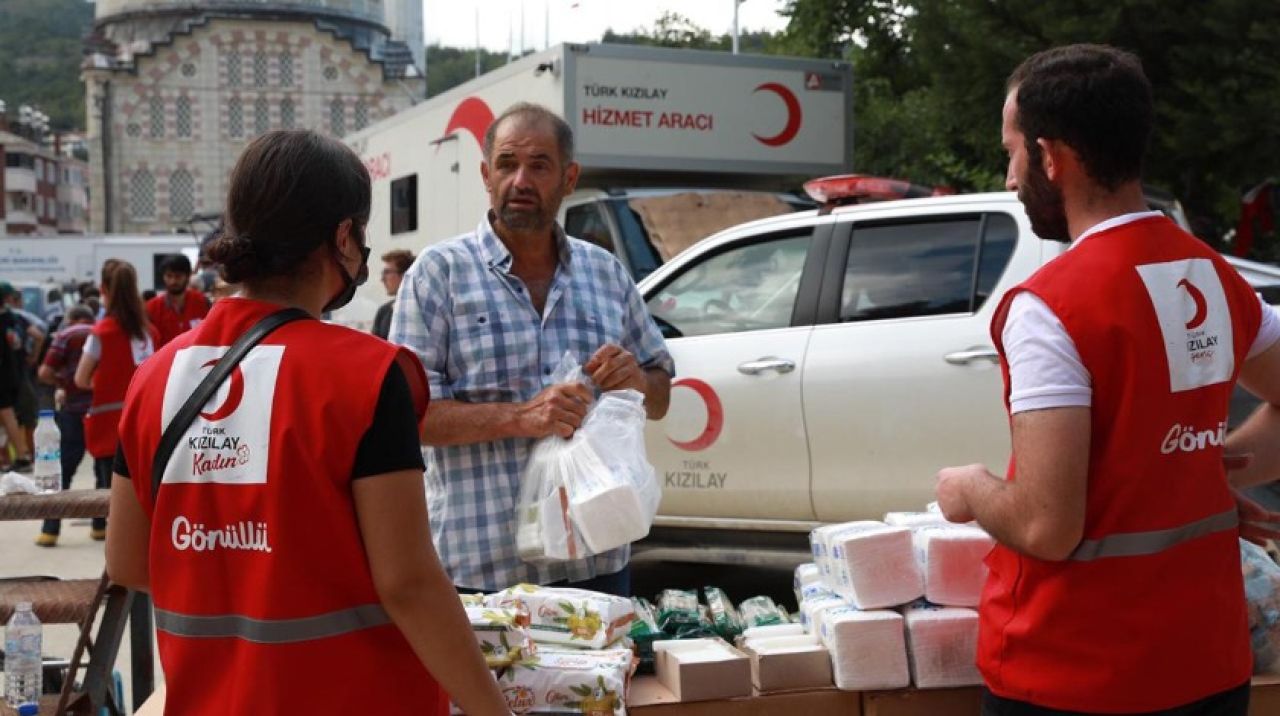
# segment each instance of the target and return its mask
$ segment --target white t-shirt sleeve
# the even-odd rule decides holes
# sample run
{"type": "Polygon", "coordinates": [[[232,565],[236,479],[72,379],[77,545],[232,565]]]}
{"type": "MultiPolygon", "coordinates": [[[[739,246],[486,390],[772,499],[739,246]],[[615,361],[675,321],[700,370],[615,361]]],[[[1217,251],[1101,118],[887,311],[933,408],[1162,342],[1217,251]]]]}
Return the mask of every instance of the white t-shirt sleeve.
{"type": "Polygon", "coordinates": [[[1091,377],[1081,360],[1077,349],[1060,320],[1040,298],[1028,292],[1016,294],[1011,303],[1002,336],[1010,373],[1010,413],[1066,407],[1090,407],[1092,394],[1091,377]]]}
{"type": "Polygon", "coordinates": [[[89,356],[95,360],[99,360],[101,356],[101,345],[96,335],[91,334],[86,337],[86,339],[82,349],[82,353],[89,356]]]}
{"type": "Polygon", "coordinates": [[[1277,315],[1274,308],[1267,303],[1259,292],[1258,297],[1261,307],[1261,319],[1258,333],[1245,358],[1252,358],[1273,346],[1280,338],[1280,319],[1277,315]]]}

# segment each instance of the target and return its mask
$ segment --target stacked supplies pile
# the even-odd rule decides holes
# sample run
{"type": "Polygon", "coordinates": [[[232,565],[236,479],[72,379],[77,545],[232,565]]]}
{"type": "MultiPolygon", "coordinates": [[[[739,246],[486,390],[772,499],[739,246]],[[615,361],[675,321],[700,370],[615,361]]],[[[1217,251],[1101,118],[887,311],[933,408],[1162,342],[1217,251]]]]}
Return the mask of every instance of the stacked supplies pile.
{"type": "Polygon", "coordinates": [[[635,660],[630,638],[637,620],[636,607],[631,600],[586,590],[542,587],[521,584],[494,594],[461,597],[482,650],[513,712],[539,714],[564,712],[625,715],[625,700],[635,660]]]}
{"type": "Polygon", "coordinates": [[[833,678],[838,688],[850,690],[901,688],[913,683],[920,688],[960,686],[982,683],[976,668],[977,604],[988,572],[983,561],[995,542],[978,526],[950,524],[936,511],[888,513],[883,521],[862,521],[820,526],[809,535],[814,562],[797,567],[795,580],[805,632],[817,635],[831,655],[833,678]]]}

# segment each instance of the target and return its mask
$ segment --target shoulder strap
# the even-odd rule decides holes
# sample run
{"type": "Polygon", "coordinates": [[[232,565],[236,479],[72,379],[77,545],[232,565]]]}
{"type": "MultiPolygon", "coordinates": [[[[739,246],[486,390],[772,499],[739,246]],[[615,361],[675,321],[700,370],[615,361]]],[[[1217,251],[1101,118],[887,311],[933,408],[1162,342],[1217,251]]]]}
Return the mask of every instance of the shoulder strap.
{"type": "Polygon", "coordinates": [[[164,472],[170,457],[186,431],[202,408],[251,349],[276,329],[290,322],[311,318],[310,314],[298,308],[288,308],[268,315],[259,321],[237,340],[208,373],[185,402],[164,431],[153,459],[151,477],[153,502],[157,499],[164,472]]]}

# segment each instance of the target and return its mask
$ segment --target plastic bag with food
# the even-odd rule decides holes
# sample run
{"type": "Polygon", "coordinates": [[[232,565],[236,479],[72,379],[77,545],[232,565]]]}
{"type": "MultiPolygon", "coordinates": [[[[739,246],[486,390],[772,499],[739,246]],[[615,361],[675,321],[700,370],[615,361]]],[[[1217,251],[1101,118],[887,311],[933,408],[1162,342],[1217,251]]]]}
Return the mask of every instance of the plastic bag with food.
{"type": "MultiPolygon", "coordinates": [[[[621,547],[648,535],[662,494],[653,468],[646,459],[643,436],[646,418],[642,395],[634,390],[608,391],[592,405],[582,425],[569,440],[552,435],[536,442],[523,473],[517,508],[517,548],[522,560],[534,563],[575,560],[621,547]]],[[[553,375],[554,383],[588,382],[571,354],[566,353],[553,375]]]]}
{"type": "Polygon", "coordinates": [[[633,605],[630,599],[580,589],[543,587],[526,584],[521,584],[488,596],[489,607],[512,608],[528,614],[528,629],[533,639],[539,643],[590,649],[601,649],[614,644],[626,637],[635,615],[633,605]]]}
{"type": "Polygon", "coordinates": [[[534,658],[515,662],[498,681],[511,710],[517,714],[586,714],[590,716],[625,716],[625,700],[633,662],[632,651],[625,649],[598,651],[569,651],[543,649],[534,658]]]}
{"type": "Polygon", "coordinates": [[[499,668],[508,666],[517,661],[531,658],[536,655],[536,648],[527,628],[528,615],[515,608],[468,607],[465,610],[489,668],[499,668]]]}

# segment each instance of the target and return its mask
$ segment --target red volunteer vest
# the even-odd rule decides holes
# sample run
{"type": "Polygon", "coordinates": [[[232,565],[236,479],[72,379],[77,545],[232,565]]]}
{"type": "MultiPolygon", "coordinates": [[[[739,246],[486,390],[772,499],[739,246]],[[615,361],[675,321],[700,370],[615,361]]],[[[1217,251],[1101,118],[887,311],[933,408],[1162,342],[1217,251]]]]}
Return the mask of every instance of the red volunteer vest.
{"type": "MultiPolygon", "coordinates": [[[[1075,555],[1061,562],[1040,561],[998,545],[986,559],[991,572],[980,603],[979,666],[990,689],[997,695],[1055,709],[1104,713],[1147,712],[1183,705],[1247,682],[1252,666],[1240,564],[1236,507],[1224,473],[1222,444],[1232,387],[1260,325],[1260,307],[1253,290],[1217,253],[1164,218],[1150,218],[1098,233],[1051,262],[1004,298],[991,330],[1001,354],[1008,406],[1009,370],[1001,339],[1009,302],[1023,290],[1042,298],[1063,323],[1092,379],[1091,439],[1085,531],[1075,555]]],[[[1007,479],[1016,479],[1012,460],[1007,479]]]]}
{"type": "Polygon", "coordinates": [[[176,338],[143,366],[128,395],[122,425],[123,444],[138,499],[151,518],[150,565],[160,654],[168,682],[166,713],[190,715],[239,713],[310,714],[446,714],[447,698],[380,604],[364,549],[352,498],[351,474],[359,441],[372,421],[384,375],[398,361],[414,393],[419,421],[426,410],[426,378],[416,357],[379,339],[318,321],[298,321],[279,328],[250,352],[188,431],[169,462],[158,502],[152,503],[150,467],[164,427],[216,359],[253,324],[280,307],[232,297],[218,302],[202,325],[176,338]]]}
{"type": "MultiPolygon", "coordinates": [[[[113,317],[108,316],[97,322],[92,329],[100,345],[99,361],[92,378],[92,400],[84,422],[86,449],[95,458],[109,458],[114,456],[118,445],[117,425],[120,419],[127,388],[138,366],[135,362],[136,357],[146,359],[145,350],[135,356],[131,338],[113,317]]],[[[158,339],[154,327],[148,326],[147,330],[154,348],[158,339]]]]}
{"type": "Polygon", "coordinates": [[[160,339],[156,347],[161,347],[176,337],[197,325],[207,314],[210,309],[210,303],[203,293],[193,288],[188,288],[185,293],[183,309],[180,313],[170,303],[167,293],[162,292],[146,302],[146,310],[152,324],[156,326],[160,339]]]}

